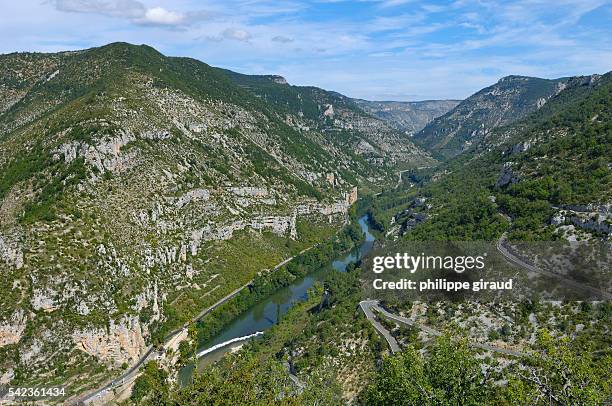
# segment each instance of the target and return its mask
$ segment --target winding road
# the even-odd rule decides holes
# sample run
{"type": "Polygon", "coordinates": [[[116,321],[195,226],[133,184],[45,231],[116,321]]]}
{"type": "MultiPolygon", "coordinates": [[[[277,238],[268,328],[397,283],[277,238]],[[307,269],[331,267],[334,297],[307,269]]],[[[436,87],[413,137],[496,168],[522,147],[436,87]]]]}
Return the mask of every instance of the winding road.
{"type": "MultiPolygon", "coordinates": [[[[423,331],[435,336],[440,336],[444,333],[399,315],[392,314],[380,306],[378,300],[365,300],[360,302],[360,306],[367,318],[379,332],[387,341],[392,353],[400,351],[398,343],[388,330],[375,319],[372,309],[376,310],[382,315],[387,318],[406,325],[416,327],[423,331]]],[[[511,356],[521,357],[529,355],[527,353],[480,343],[468,343],[472,347],[499,353],[511,356]]]]}
{"type": "Polygon", "coordinates": [[[568,285],[577,289],[590,292],[603,299],[612,300],[612,295],[605,291],[586,285],[579,283],[572,279],[563,275],[541,269],[532,264],[525,261],[511,252],[504,244],[507,238],[507,233],[504,232],[496,244],[496,248],[504,257],[508,261],[513,264],[533,272],[557,278],[563,280],[568,285]]]}
{"type": "Polygon", "coordinates": [[[377,331],[384,337],[388,344],[392,353],[400,352],[400,347],[396,340],[385,327],[380,324],[371,310],[371,307],[377,302],[373,301],[363,301],[359,303],[359,304],[366,317],[377,331]]]}

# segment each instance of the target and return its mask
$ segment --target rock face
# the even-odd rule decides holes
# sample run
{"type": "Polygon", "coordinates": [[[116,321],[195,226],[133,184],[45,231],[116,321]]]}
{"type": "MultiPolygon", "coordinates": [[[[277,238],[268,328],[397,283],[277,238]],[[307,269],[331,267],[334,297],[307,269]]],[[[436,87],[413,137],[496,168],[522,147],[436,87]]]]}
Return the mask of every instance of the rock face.
{"type": "Polygon", "coordinates": [[[176,203],[177,208],[181,208],[188,204],[192,201],[199,200],[208,200],[210,196],[210,192],[207,189],[199,188],[190,191],[181,196],[176,203]]]}
{"type": "Polygon", "coordinates": [[[353,99],[356,104],[366,112],[385,121],[395,128],[411,136],[424,128],[432,120],[445,114],[459,104],[461,100],[432,100],[412,102],[382,101],[370,101],[358,99],[353,99]]]}
{"type": "Polygon", "coordinates": [[[517,183],[519,180],[518,176],[514,172],[512,168],[512,162],[506,162],[504,165],[502,170],[495,184],[495,188],[501,188],[511,184],[517,183]]]}
{"type": "Polygon", "coordinates": [[[264,197],[268,196],[268,191],[266,188],[258,187],[233,187],[229,189],[232,193],[238,196],[244,197],[248,196],[253,197],[264,197]]]}
{"type": "Polygon", "coordinates": [[[564,89],[568,79],[562,79],[550,80],[530,77],[516,76],[509,76],[502,79],[497,83],[478,92],[464,100],[447,113],[433,120],[413,136],[420,144],[446,157],[454,156],[477,144],[495,128],[515,122],[523,118],[542,107],[549,99],[564,89]]]}
{"type": "Polygon", "coordinates": [[[331,104],[325,104],[324,107],[323,116],[326,117],[333,118],[334,116],[334,112],[333,105],[331,104]]]}
{"type": "Polygon", "coordinates": [[[276,75],[269,76],[273,82],[278,84],[287,85],[288,83],[286,79],[284,77],[276,75]]]}
{"type": "MultiPolygon", "coordinates": [[[[88,164],[96,168],[97,172],[104,173],[105,171],[114,172],[126,171],[136,156],[132,153],[122,153],[122,148],[138,139],[155,140],[169,139],[170,135],[168,131],[150,132],[144,132],[137,137],[137,136],[118,129],[118,134],[108,137],[106,137],[95,145],[88,145],[82,142],[73,142],[60,145],[54,157],[56,160],[62,157],[67,164],[82,156],[88,164]]],[[[108,127],[108,123],[101,122],[100,125],[108,127]]]]}
{"type": "Polygon", "coordinates": [[[291,239],[297,238],[296,223],[296,215],[290,216],[272,216],[258,217],[248,220],[240,220],[224,226],[216,227],[210,225],[198,230],[193,231],[189,243],[190,251],[193,256],[198,255],[198,250],[202,242],[211,241],[219,241],[231,239],[235,231],[242,230],[248,227],[253,230],[259,231],[263,231],[267,229],[276,234],[282,236],[288,233],[291,239]]]}
{"type": "Polygon", "coordinates": [[[51,312],[59,308],[55,302],[54,298],[58,293],[50,289],[43,291],[36,289],[33,294],[31,302],[32,306],[35,310],[41,310],[45,312],[51,312]]]}
{"type": "Polygon", "coordinates": [[[568,222],[581,229],[591,231],[602,234],[606,236],[612,236],[612,211],[610,205],[566,205],[556,213],[551,220],[551,225],[559,226],[568,222]]]}
{"type": "Polygon", "coordinates": [[[23,267],[23,260],[24,262],[23,252],[18,248],[17,244],[12,244],[8,242],[5,238],[0,235],[0,260],[4,261],[7,265],[19,269],[23,267]]]}
{"type": "Polygon", "coordinates": [[[5,322],[0,323],[0,347],[2,347],[11,344],[17,344],[20,340],[23,333],[26,327],[26,319],[24,315],[23,311],[20,310],[13,314],[11,318],[5,322]]]}
{"type": "Polygon", "coordinates": [[[117,367],[124,363],[135,363],[146,348],[145,342],[142,329],[137,317],[124,317],[116,324],[112,319],[107,329],[95,329],[79,331],[75,331],[72,337],[77,348],[87,353],[112,366],[117,367]]]}
{"type": "Polygon", "coordinates": [[[357,187],[353,187],[351,191],[346,194],[347,205],[350,206],[356,202],[358,198],[358,191],[357,187]]]}

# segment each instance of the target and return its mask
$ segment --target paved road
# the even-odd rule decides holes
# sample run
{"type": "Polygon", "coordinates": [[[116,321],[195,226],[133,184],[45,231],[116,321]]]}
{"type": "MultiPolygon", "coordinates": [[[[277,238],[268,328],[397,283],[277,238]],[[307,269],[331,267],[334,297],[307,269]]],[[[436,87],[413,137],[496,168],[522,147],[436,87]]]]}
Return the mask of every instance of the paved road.
{"type": "MultiPolygon", "coordinates": [[[[147,350],[133,366],[127,371],[117,378],[108,383],[101,388],[87,394],[82,395],[71,403],[75,404],[92,402],[104,396],[113,389],[119,388],[130,381],[140,373],[140,368],[148,362],[157,358],[157,353],[152,346],[148,346],[147,350]]],[[[219,300],[214,304],[203,310],[182,326],[170,332],[164,339],[164,348],[178,334],[182,331],[188,328],[188,326],[200,320],[215,309],[234,297],[247,287],[252,284],[253,280],[251,280],[219,300]]],[[[282,266],[288,263],[296,257],[310,250],[319,244],[315,244],[301,251],[297,254],[286,259],[276,265],[270,272],[276,271],[282,266]]]]}
{"type": "Polygon", "coordinates": [[[378,302],[373,302],[372,307],[388,318],[403,324],[416,327],[432,335],[441,337],[442,333],[436,330],[424,325],[419,324],[414,321],[404,317],[390,313],[378,305],[378,302]]]}
{"type": "Polygon", "coordinates": [[[554,272],[544,270],[535,266],[525,261],[512,253],[504,244],[506,241],[507,234],[503,233],[499,240],[497,241],[496,246],[497,250],[510,262],[530,271],[561,279],[568,285],[583,291],[586,290],[606,300],[612,300],[612,295],[602,290],[586,285],[579,283],[572,279],[554,272]]]}
{"type": "Polygon", "coordinates": [[[360,306],[366,317],[378,332],[384,337],[388,344],[392,353],[400,352],[400,348],[396,340],[385,327],[380,324],[376,319],[374,315],[371,310],[371,306],[376,302],[373,301],[360,301],[360,306]]]}
{"type": "MultiPolygon", "coordinates": [[[[403,324],[416,327],[434,336],[441,336],[443,333],[437,330],[431,328],[399,315],[388,312],[386,309],[382,308],[376,300],[367,300],[359,303],[366,316],[371,322],[375,322],[371,309],[374,309],[380,312],[383,316],[403,324]],[[368,316],[369,313],[372,316],[368,316]]],[[[520,357],[529,355],[525,353],[513,350],[480,343],[469,343],[470,347],[478,348],[489,351],[500,353],[507,355],[520,357]]],[[[381,326],[382,329],[390,336],[389,332],[381,326]]],[[[396,346],[398,344],[393,337],[391,337],[395,342],[396,346]]],[[[393,352],[399,351],[399,345],[398,350],[393,352]]]]}

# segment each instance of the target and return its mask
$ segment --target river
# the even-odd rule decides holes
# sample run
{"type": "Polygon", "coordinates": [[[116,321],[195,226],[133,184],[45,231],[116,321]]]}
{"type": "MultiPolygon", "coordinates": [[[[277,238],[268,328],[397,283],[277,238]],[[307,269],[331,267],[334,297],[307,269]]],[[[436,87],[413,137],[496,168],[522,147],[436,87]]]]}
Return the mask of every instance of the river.
{"type": "MultiPolygon", "coordinates": [[[[247,341],[254,338],[277,323],[280,318],[294,305],[307,299],[308,291],[316,282],[324,280],[327,269],[322,269],[311,273],[274,293],[266,299],[252,307],[237,318],[215,337],[204,344],[196,353],[201,354],[198,358],[198,368],[214,363],[223,357],[227,353],[238,348],[247,341]],[[246,338],[241,340],[241,336],[246,338]]],[[[332,262],[332,266],[336,271],[345,272],[348,265],[360,259],[372,249],[375,238],[369,231],[366,215],[359,219],[360,227],[365,236],[365,240],[361,245],[342,258],[337,259],[332,262]]],[[[181,386],[189,384],[193,375],[194,364],[183,367],[179,373],[179,382],[181,386]]]]}

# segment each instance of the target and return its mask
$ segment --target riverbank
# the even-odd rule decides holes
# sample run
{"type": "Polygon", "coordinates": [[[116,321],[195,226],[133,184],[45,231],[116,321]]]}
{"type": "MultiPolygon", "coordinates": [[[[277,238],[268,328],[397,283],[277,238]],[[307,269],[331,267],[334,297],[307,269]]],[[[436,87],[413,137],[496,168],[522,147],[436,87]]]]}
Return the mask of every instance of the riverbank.
{"type": "Polygon", "coordinates": [[[127,394],[137,378],[141,375],[144,365],[151,361],[160,362],[172,365],[177,362],[176,356],[180,353],[179,349],[181,342],[189,340],[188,331],[189,327],[239,295],[249,288],[255,286],[256,280],[272,275],[281,268],[287,265],[297,257],[304,254],[321,244],[317,242],[275,265],[268,271],[244,284],[201,311],[188,322],[165,334],[161,343],[149,345],[144,353],[136,363],[118,377],[107,381],[100,387],[68,400],[69,404],[89,403],[104,404],[117,399],[116,394],[127,394]]]}
{"type": "MultiPolygon", "coordinates": [[[[217,361],[228,350],[223,348],[222,343],[229,343],[238,338],[247,336],[270,328],[279,322],[280,318],[296,304],[305,301],[308,297],[308,291],[318,282],[323,281],[326,273],[333,269],[344,272],[349,264],[360,258],[371,248],[374,237],[370,234],[365,216],[347,226],[331,241],[322,243],[306,255],[298,256],[284,268],[275,273],[276,278],[263,285],[264,288],[274,288],[270,294],[257,301],[235,317],[230,320],[223,308],[216,312],[217,317],[223,317],[230,322],[217,329],[215,334],[210,334],[210,329],[206,330],[209,338],[199,346],[198,352],[221,345],[218,349],[210,352],[204,357],[197,360],[200,367],[217,361]],[[355,229],[357,223],[359,228],[355,229]]],[[[183,385],[188,384],[195,368],[192,363],[181,370],[179,380],[183,385]]],[[[227,303],[230,311],[239,309],[241,304],[249,303],[248,298],[236,304],[238,297],[227,303]]],[[[215,317],[206,318],[199,328],[215,327],[215,317]]],[[[246,295],[255,298],[263,295],[252,288],[246,295]]]]}

